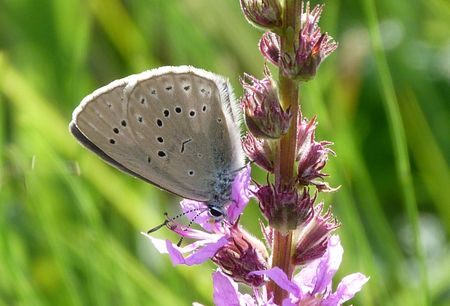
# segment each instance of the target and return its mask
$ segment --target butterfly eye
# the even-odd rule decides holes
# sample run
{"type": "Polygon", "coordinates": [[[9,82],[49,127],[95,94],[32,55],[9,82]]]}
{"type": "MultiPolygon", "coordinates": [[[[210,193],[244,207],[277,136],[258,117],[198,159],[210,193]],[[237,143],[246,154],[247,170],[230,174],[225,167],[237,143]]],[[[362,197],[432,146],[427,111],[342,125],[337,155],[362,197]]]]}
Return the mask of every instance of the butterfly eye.
{"type": "Polygon", "coordinates": [[[222,210],[217,207],[213,206],[208,206],[210,215],[216,219],[218,219],[222,217],[223,217],[223,213],[222,210]]]}

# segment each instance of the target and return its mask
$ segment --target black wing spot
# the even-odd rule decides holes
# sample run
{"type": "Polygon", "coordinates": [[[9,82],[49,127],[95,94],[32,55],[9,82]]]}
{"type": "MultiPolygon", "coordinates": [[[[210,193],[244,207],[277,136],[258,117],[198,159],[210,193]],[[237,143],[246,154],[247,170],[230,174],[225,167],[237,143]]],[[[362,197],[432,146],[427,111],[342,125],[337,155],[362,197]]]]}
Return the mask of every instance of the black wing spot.
{"type": "Polygon", "coordinates": [[[108,141],[112,144],[115,144],[117,142],[113,139],[111,139],[108,141]]]}
{"type": "Polygon", "coordinates": [[[220,118],[217,118],[217,121],[220,125],[222,122],[222,118],[218,117],[220,118]]]}
{"type": "Polygon", "coordinates": [[[197,157],[201,159],[202,157],[203,159],[203,154],[201,153],[197,153],[197,157]]]}
{"type": "Polygon", "coordinates": [[[152,89],[151,92],[152,95],[156,95],[156,89],[152,89]]]}
{"type": "Polygon", "coordinates": [[[127,122],[124,120],[122,120],[121,123],[122,126],[126,127],[127,126],[127,122]]]}
{"type": "Polygon", "coordinates": [[[138,116],[137,118],[138,122],[142,123],[143,121],[143,117],[142,116],[138,116]]]}
{"type": "Polygon", "coordinates": [[[185,86],[183,87],[185,91],[188,91],[190,89],[190,85],[185,86]]]}
{"type": "Polygon", "coordinates": [[[189,176],[194,176],[195,175],[195,171],[193,170],[189,170],[188,173],[189,176]]]}
{"type": "Polygon", "coordinates": [[[184,153],[185,149],[185,145],[190,142],[192,141],[192,139],[188,139],[184,141],[183,140],[180,151],[182,153],[184,153]]]}
{"type": "Polygon", "coordinates": [[[207,106],[205,105],[203,105],[202,110],[204,112],[206,112],[207,108],[207,106]]]}
{"type": "Polygon", "coordinates": [[[191,110],[189,114],[191,118],[192,117],[195,117],[196,113],[195,110],[191,110]]]}
{"type": "Polygon", "coordinates": [[[205,93],[207,91],[203,88],[201,88],[200,92],[203,93],[205,93]]]}
{"type": "Polygon", "coordinates": [[[161,157],[165,157],[166,155],[167,154],[163,151],[158,151],[158,156],[161,157]]]}
{"type": "Polygon", "coordinates": [[[173,86],[171,85],[168,86],[164,88],[168,91],[172,90],[173,86]]]}
{"type": "Polygon", "coordinates": [[[159,136],[158,138],[157,136],[157,140],[159,143],[163,143],[164,141],[163,137],[159,136]]]}
{"type": "Polygon", "coordinates": [[[175,107],[175,112],[179,114],[182,112],[182,108],[180,106],[176,106],[178,107],[175,107]]]}
{"type": "Polygon", "coordinates": [[[167,109],[166,108],[163,112],[163,113],[166,118],[170,116],[170,111],[167,109]]]}
{"type": "Polygon", "coordinates": [[[156,123],[158,127],[162,127],[163,125],[163,124],[162,120],[158,118],[156,121],[156,123]]]}
{"type": "Polygon", "coordinates": [[[117,128],[113,128],[113,131],[115,134],[119,134],[119,129],[117,128]]]}
{"type": "Polygon", "coordinates": [[[147,156],[147,162],[150,163],[151,161],[151,157],[149,156],[147,156]]]}
{"type": "Polygon", "coordinates": [[[146,100],[145,97],[142,97],[140,102],[141,104],[145,104],[146,100]]]}

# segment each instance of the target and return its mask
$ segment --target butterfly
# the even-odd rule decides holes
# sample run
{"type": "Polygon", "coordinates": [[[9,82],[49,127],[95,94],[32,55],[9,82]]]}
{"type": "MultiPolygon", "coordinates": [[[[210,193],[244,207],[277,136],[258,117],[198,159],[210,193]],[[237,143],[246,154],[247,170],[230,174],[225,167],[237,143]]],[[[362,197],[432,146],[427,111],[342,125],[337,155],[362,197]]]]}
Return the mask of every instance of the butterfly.
{"type": "Polygon", "coordinates": [[[234,97],[230,83],[225,78],[207,71],[189,66],[167,66],[150,70],[114,81],[85,97],[74,111],[69,127],[70,131],[83,146],[92,151],[105,161],[120,170],[183,198],[204,202],[211,216],[219,218],[225,215],[225,207],[231,200],[232,183],[238,171],[244,167],[244,155],[240,141],[240,130],[241,114],[234,97]]]}

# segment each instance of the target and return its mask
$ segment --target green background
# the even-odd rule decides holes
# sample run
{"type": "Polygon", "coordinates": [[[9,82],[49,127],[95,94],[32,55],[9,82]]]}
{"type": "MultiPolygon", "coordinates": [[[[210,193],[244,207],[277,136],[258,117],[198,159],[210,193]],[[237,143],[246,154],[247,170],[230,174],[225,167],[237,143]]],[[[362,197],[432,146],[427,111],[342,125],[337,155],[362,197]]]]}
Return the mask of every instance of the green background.
{"type": "MultiPolygon", "coordinates": [[[[164,212],[177,213],[179,199],[115,170],[81,147],[67,131],[71,113],[85,95],[117,78],[158,66],[187,64],[206,69],[230,78],[237,96],[243,94],[237,79],[245,72],[262,77],[263,60],[256,48],[261,32],[247,24],[236,0],[91,0],[0,0],[0,305],[188,305],[194,300],[208,305],[212,304],[211,263],[196,267],[173,267],[167,257],[159,254],[140,233],[162,221],[164,212]]],[[[322,197],[343,224],[339,231],[345,251],[343,263],[335,280],[349,273],[360,271],[372,278],[352,303],[358,305],[445,305],[450,302],[450,267],[449,244],[450,220],[449,136],[450,56],[450,3],[445,0],[413,1],[327,1],[320,25],[340,43],[339,49],[323,63],[316,78],[301,87],[301,104],[305,117],[318,116],[318,138],[333,141],[337,157],[330,158],[327,168],[332,186],[342,185],[339,191],[322,197]],[[419,227],[422,248],[415,245],[419,227]]],[[[259,213],[254,201],[245,212],[243,224],[257,235],[259,213]]],[[[177,240],[175,236],[163,228],[156,236],[177,240]]]]}

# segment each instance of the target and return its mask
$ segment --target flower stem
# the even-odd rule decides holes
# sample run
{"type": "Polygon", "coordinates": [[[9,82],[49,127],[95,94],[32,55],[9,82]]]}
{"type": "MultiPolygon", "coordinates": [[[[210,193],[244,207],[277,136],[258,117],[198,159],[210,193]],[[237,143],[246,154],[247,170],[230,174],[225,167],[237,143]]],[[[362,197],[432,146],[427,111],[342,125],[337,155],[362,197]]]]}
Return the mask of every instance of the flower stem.
{"type": "MultiPolygon", "coordinates": [[[[293,115],[290,127],[288,132],[280,141],[276,165],[275,180],[277,185],[283,187],[292,185],[294,177],[294,166],[296,149],[297,117],[299,107],[298,103],[299,97],[299,86],[298,81],[293,80],[283,75],[282,67],[280,67],[278,88],[279,86],[279,96],[283,109],[289,109],[293,115]]],[[[299,31],[300,25],[301,0],[285,0],[283,15],[283,30],[280,36],[281,40],[280,42],[281,46],[280,54],[288,54],[291,58],[295,57],[295,47],[299,31]]],[[[273,250],[272,267],[279,267],[285,272],[290,280],[293,274],[294,266],[291,261],[292,247],[292,231],[285,235],[276,229],[273,238],[273,250]]],[[[283,300],[288,294],[273,282],[270,282],[268,288],[274,294],[274,303],[281,305],[283,300]]]]}

